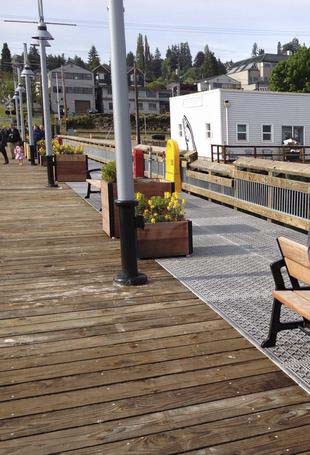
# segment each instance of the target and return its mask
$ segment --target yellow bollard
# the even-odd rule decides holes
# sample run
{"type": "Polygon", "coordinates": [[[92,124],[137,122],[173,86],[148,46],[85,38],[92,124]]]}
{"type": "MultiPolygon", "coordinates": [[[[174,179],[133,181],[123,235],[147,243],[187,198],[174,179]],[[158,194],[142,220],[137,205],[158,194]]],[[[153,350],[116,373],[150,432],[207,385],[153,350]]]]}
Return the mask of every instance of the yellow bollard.
{"type": "Polygon", "coordinates": [[[181,181],[180,164],[180,154],[179,147],[177,142],[173,140],[168,140],[166,147],[166,171],[165,180],[175,183],[175,191],[179,193],[182,187],[181,181]]]}

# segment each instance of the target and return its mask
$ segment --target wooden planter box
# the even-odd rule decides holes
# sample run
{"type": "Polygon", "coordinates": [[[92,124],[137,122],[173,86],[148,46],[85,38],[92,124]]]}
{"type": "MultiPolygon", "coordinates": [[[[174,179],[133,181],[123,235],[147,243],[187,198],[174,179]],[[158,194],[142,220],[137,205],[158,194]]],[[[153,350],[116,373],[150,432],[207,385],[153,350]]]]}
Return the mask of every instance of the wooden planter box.
{"type": "Polygon", "coordinates": [[[73,155],[67,154],[69,155],[55,155],[55,171],[56,181],[61,182],[82,182],[86,180],[87,169],[87,165],[86,156],[81,154],[73,155]]]}
{"type": "Polygon", "coordinates": [[[146,223],[144,230],[140,229],[137,229],[137,246],[138,258],[143,259],[185,256],[189,255],[193,253],[192,226],[192,222],[187,220],[186,221],[157,223],[155,224],[146,223]]]}
{"type": "MultiPolygon", "coordinates": [[[[115,204],[115,200],[117,200],[117,188],[116,183],[108,183],[102,180],[101,187],[102,219],[104,232],[111,237],[119,238],[120,234],[119,223],[119,209],[115,204]]],[[[174,192],[174,183],[168,182],[162,182],[149,179],[145,179],[136,179],[134,186],[135,193],[140,192],[148,199],[153,196],[163,196],[165,192],[174,192]]]]}
{"type": "Polygon", "coordinates": [[[45,167],[47,166],[46,161],[46,156],[44,155],[39,155],[39,159],[40,165],[45,167]]]}

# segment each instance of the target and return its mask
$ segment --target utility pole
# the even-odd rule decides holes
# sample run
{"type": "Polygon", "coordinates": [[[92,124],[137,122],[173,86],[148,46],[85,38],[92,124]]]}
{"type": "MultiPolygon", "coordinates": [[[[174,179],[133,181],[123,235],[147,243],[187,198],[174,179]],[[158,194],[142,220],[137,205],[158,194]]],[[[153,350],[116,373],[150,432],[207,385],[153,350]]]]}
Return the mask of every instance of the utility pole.
{"type": "Polygon", "coordinates": [[[67,103],[66,92],[65,77],[63,65],[61,67],[62,86],[63,93],[64,109],[64,127],[66,133],[67,131],[67,103]]]}
{"type": "Polygon", "coordinates": [[[20,117],[20,121],[21,137],[23,142],[25,142],[26,139],[25,128],[24,114],[23,107],[23,94],[25,91],[24,87],[22,86],[21,79],[21,70],[18,66],[17,70],[18,76],[18,85],[17,90],[19,94],[19,99],[20,117]]]}
{"type": "Polygon", "coordinates": [[[59,89],[59,85],[58,74],[56,71],[56,82],[57,102],[57,106],[58,124],[58,134],[60,133],[61,129],[61,119],[60,104],[59,89]]]}
{"type": "Polygon", "coordinates": [[[137,145],[142,143],[141,142],[140,122],[139,113],[139,96],[137,80],[137,69],[136,62],[134,62],[134,81],[135,101],[135,108],[136,116],[135,114],[136,128],[136,137],[137,145]]]}
{"type": "Polygon", "coordinates": [[[116,153],[117,183],[118,199],[115,204],[119,207],[120,219],[120,237],[121,249],[122,271],[114,278],[114,282],[119,285],[142,285],[147,283],[147,276],[138,272],[137,257],[136,233],[137,221],[135,214],[135,209],[137,202],[134,198],[134,187],[132,169],[131,133],[129,113],[128,96],[128,84],[126,62],[126,51],[123,0],[108,0],[110,34],[112,78],[113,106],[116,153]]]}
{"type": "Polygon", "coordinates": [[[26,90],[27,104],[28,124],[29,142],[30,152],[30,159],[31,165],[35,165],[35,149],[34,140],[33,128],[32,105],[32,92],[31,81],[34,77],[34,74],[31,69],[28,60],[28,56],[27,45],[28,44],[24,43],[24,68],[21,75],[25,80],[26,90]]]}

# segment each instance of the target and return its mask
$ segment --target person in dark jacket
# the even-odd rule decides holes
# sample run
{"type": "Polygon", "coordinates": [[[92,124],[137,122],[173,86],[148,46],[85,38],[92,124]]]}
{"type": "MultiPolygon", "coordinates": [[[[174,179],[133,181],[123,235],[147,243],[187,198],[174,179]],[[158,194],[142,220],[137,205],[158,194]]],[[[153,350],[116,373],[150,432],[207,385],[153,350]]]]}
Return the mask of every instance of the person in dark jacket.
{"type": "Polygon", "coordinates": [[[5,129],[1,129],[0,132],[0,151],[4,157],[5,163],[2,164],[9,164],[9,162],[6,150],[7,140],[7,133],[5,129]]]}
{"type": "Polygon", "coordinates": [[[12,160],[13,159],[15,158],[14,151],[17,144],[18,143],[22,140],[21,139],[19,131],[14,124],[11,124],[10,128],[7,131],[7,140],[8,150],[11,155],[12,160]]]}

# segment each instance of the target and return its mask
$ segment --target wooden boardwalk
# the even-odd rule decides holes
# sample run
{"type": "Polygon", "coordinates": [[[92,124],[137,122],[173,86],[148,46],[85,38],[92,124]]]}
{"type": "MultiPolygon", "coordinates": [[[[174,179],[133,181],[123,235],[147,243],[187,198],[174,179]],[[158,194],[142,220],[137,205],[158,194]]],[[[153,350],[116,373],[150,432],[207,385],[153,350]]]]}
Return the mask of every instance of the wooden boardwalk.
{"type": "Polygon", "coordinates": [[[310,408],[308,395],[225,322],[152,260],[141,262],[141,268],[151,279],[147,287],[124,289],[113,286],[112,277],[119,268],[119,244],[103,236],[100,215],[64,185],[59,189],[46,189],[45,169],[12,165],[0,167],[0,271],[1,275],[0,314],[0,454],[39,455],[67,453],[108,455],[141,454],[257,455],[310,453],[310,408]]]}

